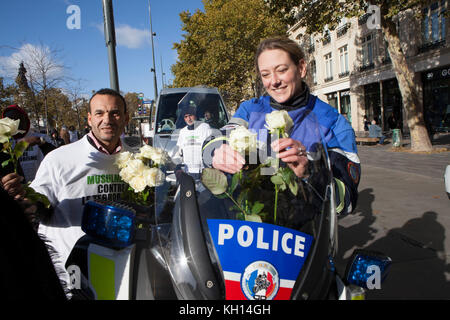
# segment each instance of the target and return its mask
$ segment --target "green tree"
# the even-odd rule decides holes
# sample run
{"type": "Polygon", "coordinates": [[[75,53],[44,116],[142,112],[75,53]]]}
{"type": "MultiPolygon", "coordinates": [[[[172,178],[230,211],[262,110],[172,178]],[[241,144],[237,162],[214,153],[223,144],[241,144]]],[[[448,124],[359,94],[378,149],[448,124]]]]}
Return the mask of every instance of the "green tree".
{"type": "Polygon", "coordinates": [[[173,87],[202,85],[218,87],[221,92],[223,92],[228,105],[237,106],[241,100],[259,94],[258,82],[254,66],[254,56],[256,48],[261,39],[271,36],[286,34],[287,27],[276,15],[271,15],[266,5],[260,0],[203,0],[204,11],[197,10],[193,15],[187,10],[180,14],[184,39],[173,45],[178,53],[178,62],[172,66],[172,71],[175,76],[173,87]]]}
{"type": "Polygon", "coordinates": [[[127,92],[124,96],[127,106],[127,111],[131,119],[134,116],[137,111],[138,107],[139,102],[140,104],[140,100],[137,92],[127,92]]]}
{"type": "Polygon", "coordinates": [[[63,93],[62,89],[56,88],[51,88],[45,90],[41,90],[38,95],[40,104],[44,106],[45,100],[48,108],[47,112],[48,114],[48,128],[59,128],[63,125],[68,126],[72,125],[77,126],[76,112],[72,108],[72,104],[67,95],[63,93]]]}
{"type": "Polygon", "coordinates": [[[401,94],[411,138],[411,151],[431,151],[432,147],[425,124],[423,112],[423,102],[421,98],[421,92],[422,84],[420,75],[415,73],[412,65],[408,63],[405,55],[402,49],[396,24],[396,18],[401,11],[408,10],[413,10],[416,18],[420,17],[422,6],[431,3],[427,0],[340,0],[338,5],[336,0],[322,0],[318,1],[302,0],[265,0],[270,7],[272,12],[289,24],[297,22],[306,27],[307,34],[323,33],[327,25],[330,30],[334,30],[343,17],[351,18],[361,16],[368,11],[369,5],[376,6],[380,13],[380,23],[383,35],[388,45],[388,50],[396,76],[401,94]]]}
{"type": "Polygon", "coordinates": [[[19,105],[26,111],[30,118],[31,122],[37,125],[40,123],[41,115],[41,106],[36,100],[35,94],[29,85],[28,80],[26,75],[27,71],[24,65],[23,60],[19,65],[18,73],[16,77],[15,82],[17,85],[17,89],[14,96],[15,103],[19,105]]]}
{"type": "Polygon", "coordinates": [[[14,95],[18,88],[13,85],[7,85],[5,86],[3,81],[3,77],[0,77],[0,112],[6,107],[14,103],[14,95]]]}

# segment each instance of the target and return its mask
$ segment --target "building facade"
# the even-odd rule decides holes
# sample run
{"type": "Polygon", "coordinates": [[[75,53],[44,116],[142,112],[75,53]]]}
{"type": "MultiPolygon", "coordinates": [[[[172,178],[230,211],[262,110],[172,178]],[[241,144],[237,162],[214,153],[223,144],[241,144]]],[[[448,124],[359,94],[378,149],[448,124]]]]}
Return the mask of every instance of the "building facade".
{"type": "MultiPolygon", "coordinates": [[[[370,22],[370,13],[361,17],[345,20],[333,31],[325,31],[325,35],[307,35],[304,28],[298,24],[291,27],[288,32],[289,37],[297,41],[304,49],[309,68],[307,82],[314,94],[334,107],[348,119],[355,131],[363,131],[364,126],[363,121],[365,115],[369,120],[376,119],[385,131],[395,128],[401,129],[405,132],[409,132],[400,92],[384,38],[381,29],[377,29],[370,22]]],[[[424,107],[425,122],[434,131],[450,131],[450,19],[443,14],[449,10],[449,0],[439,0],[422,9],[423,18],[416,18],[411,10],[401,12],[396,18],[397,28],[404,53],[409,63],[422,81],[421,89],[424,107]]]]}

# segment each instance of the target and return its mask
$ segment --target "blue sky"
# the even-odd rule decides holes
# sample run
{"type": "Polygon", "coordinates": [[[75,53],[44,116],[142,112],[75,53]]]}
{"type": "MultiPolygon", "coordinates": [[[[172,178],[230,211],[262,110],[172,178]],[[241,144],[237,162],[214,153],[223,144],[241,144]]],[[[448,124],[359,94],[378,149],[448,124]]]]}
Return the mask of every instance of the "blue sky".
{"type": "MultiPolygon", "coordinates": [[[[59,61],[69,68],[65,74],[76,79],[82,79],[82,87],[87,94],[94,90],[110,86],[107,51],[103,30],[103,19],[102,0],[16,0],[0,2],[0,75],[8,81],[13,81],[17,73],[14,73],[13,58],[17,59],[27,45],[37,46],[41,45],[60,50],[58,54],[59,61]],[[70,5],[77,5],[80,9],[80,29],[69,29],[66,24],[74,12],[66,12],[70,5]]],[[[116,50],[120,90],[124,92],[143,92],[146,98],[154,98],[153,75],[149,70],[153,66],[150,36],[150,23],[148,5],[148,0],[113,0],[117,45],[116,50]]],[[[176,62],[177,53],[173,49],[173,43],[178,42],[182,39],[181,23],[179,13],[188,9],[192,14],[198,9],[203,10],[202,0],[151,0],[152,26],[155,33],[154,41],[156,70],[158,82],[158,91],[162,88],[161,73],[161,59],[166,83],[174,79],[169,67],[176,62]]]]}

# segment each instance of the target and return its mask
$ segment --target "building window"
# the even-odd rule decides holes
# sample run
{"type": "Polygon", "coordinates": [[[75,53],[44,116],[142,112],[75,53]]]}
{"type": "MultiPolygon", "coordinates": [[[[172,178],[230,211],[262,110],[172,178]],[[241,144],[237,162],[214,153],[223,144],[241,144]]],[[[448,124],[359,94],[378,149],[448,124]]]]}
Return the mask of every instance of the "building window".
{"type": "Polygon", "coordinates": [[[387,41],[384,40],[384,57],[382,58],[382,62],[385,63],[391,63],[391,60],[389,52],[388,45],[387,41]]]}
{"type": "Polygon", "coordinates": [[[327,82],[333,80],[333,76],[332,59],[332,53],[330,52],[323,57],[325,57],[326,73],[325,82],[327,82]]]}
{"type": "Polygon", "coordinates": [[[308,54],[309,53],[310,53],[314,52],[315,48],[314,36],[310,35],[309,38],[308,54]]]}
{"type": "Polygon", "coordinates": [[[362,41],[362,55],[361,59],[362,63],[362,69],[366,69],[374,66],[374,44],[375,46],[374,38],[374,34],[370,34],[363,37],[361,43],[362,41]]]}
{"type": "Polygon", "coordinates": [[[312,60],[310,66],[311,64],[311,71],[313,84],[316,85],[317,83],[317,69],[315,60],[312,60]]]}
{"type": "Polygon", "coordinates": [[[346,76],[349,74],[348,57],[348,52],[347,45],[344,46],[340,48],[339,49],[339,54],[340,68],[340,72],[339,76],[341,77],[346,76]]]}
{"type": "Polygon", "coordinates": [[[430,6],[423,8],[422,13],[423,13],[422,24],[422,36],[424,44],[430,43],[436,43],[441,41],[445,41],[446,33],[446,19],[445,17],[447,2],[446,0],[442,1],[437,1],[431,4],[430,6]]]}
{"type": "Polygon", "coordinates": [[[331,34],[329,30],[326,30],[324,33],[322,41],[323,46],[324,46],[330,43],[331,41],[331,34]]]}

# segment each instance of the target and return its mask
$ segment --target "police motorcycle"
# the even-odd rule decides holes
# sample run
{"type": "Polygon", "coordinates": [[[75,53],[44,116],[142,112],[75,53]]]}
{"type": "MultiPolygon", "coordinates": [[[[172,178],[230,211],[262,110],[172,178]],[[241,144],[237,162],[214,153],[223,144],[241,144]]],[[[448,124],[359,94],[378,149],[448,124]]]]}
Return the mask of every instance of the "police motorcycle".
{"type": "Polygon", "coordinates": [[[384,281],[392,260],[383,254],[359,249],[354,252],[345,270],[337,270],[335,264],[338,242],[335,186],[324,138],[314,114],[306,112],[301,124],[306,138],[301,142],[307,147],[308,167],[304,178],[297,180],[298,192],[280,199],[276,219],[271,211],[274,206],[272,197],[270,176],[278,167],[265,165],[261,159],[270,152],[263,145],[259,147],[256,165],[267,178],[254,188],[263,198],[251,215],[241,214],[235,200],[243,190],[231,176],[225,176],[227,196],[220,195],[201,179],[196,179],[184,172],[174,172],[172,166],[162,167],[166,177],[165,181],[155,189],[154,203],[149,210],[143,210],[129,203],[86,202],[81,229],[87,234],[78,241],[66,264],[72,283],[74,296],[90,299],[126,299],[253,300],[364,299],[364,289],[370,288],[374,281],[384,281]],[[264,219],[253,217],[263,211],[267,211],[264,219]]]}

